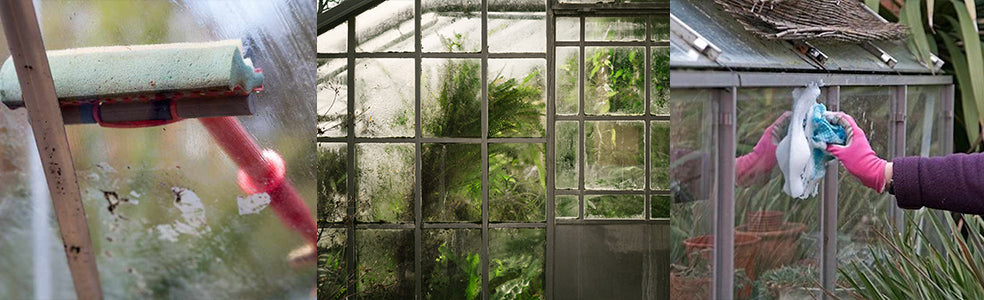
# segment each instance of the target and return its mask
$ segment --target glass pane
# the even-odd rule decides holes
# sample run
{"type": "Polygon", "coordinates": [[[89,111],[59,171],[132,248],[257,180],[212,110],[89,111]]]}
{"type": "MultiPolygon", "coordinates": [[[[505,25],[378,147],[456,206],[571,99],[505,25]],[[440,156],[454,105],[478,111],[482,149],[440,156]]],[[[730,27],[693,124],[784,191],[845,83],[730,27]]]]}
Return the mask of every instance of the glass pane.
{"type": "Polygon", "coordinates": [[[652,55],[651,68],[651,77],[652,81],[650,89],[651,113],[655,115],[665,115],[669,114],[668,103],[670,96],[670,66],[669,47],[653,47],[651,50],[652,55]]]}
{"type": "Polygon", "coordinates": [[[489,51],[494,53],[501,52],[546,52],[546,22],[545,3],[541,0],[489,0],[488,4],[489,8],[488,18],[489,40],[489,51]]]}
{"type": "Polygon", "coordinates": [[[651,135],[650,140],[651,144],[650,163],[650,181],[651,185],[650,189],[657,190],[668,190],[671,188],[670,179],[670,121],[652,121],[650,124],[651,135]]]}
{"type": "MultiPolygon", "coordinates": [[[[172,297],[194,299],[304,297],[312,293],[315,264],[303,264],[315,256],[301,235],[287,227],[275,211],[283,208],[279,195],[245,193],[237,182],[238,166],[197,120],[187,120],[163,126],[147,128],[109,129],[94,125],[68,125],[66,129],[91,239],[102,287],[107,298],[151,299],[172,297]]],[[[311,51],[315,49],[316,3],[312,1],[242,1],[234,4],[209,1],[36,1],[46,48],[51,50],[95,46],[188,43],[232,39],[243,42],[241,52],[264,72],[266,90],[253,96],[253,115],[235,117],[260,147],[279,153],[285,163],[286,175],[306,207],[294,216],[315,219],[318,194],[317,177],[313,176],[318,157],[314,134],[317,65],[311,51]]],[[[73,292],[62,245],[50,209],[34,218],[39,223],[25,239],[10,240],[9,234],[22,229],[5,222],[0,254],[4,280],[0,280],[0,299],[30,299],[34,289],[51,292],[49,299],[72,299],[73,292]],[[34,271],[34,260],[51,262],[51,269],[34,271]],[[48,247],[33,247],[32,236],[45,239],[48,247]],[[26,268],[5,264],[12,260],[28,264],[26,268]],[[6,244],[27,246],[10,252],[6,244]],[[34,273],[46,280],[32,280],[34,273]]],[[[15,202],[29,203],[42,194],[23,194],[16,198],[0,198],[0,219],[7,220],[15,202]]],[[[7,57],[7,43],[0,40],[0,57],[7,57]]],[[[31,220],[33,216],[29,213],[11,220],[31,220]]],[[[4,110],[0,123],[7,121],[7,114],[4,110]]],[[[10,189],[6,180],[0,189],[10,189]]],[[[30,181],[45,182],[39,176],[30,181]]]]}
{"type": "Polygon", "coordinates": [[[544,290],[545,281],[544,277],[545,229],[509,229],[491,228],[489,232],[489,286],[491,299],[545,299],[544,290]]]}
{"type": "Polygon", "coordinates": [[[414,120],[415,116],[414,105],[415,98],[414,83],[415,68],[413,59],[358,59],[355,65],[355,130],[357,136],[374,137],[414,137],[414,120]]]}
{"type": "Polygon", "coordinates": [[[665,242],[669,237],[668,227],[648,224],[632,224],[630,225],[557,225],[554,261],[561,262],[554,265],[554,288],[553,295],[558,299],[702,299],[700,298],[678,298],[680,294],[668,292],[667,284],[671,281],[667,277],[669,244],[665,242]]]}
{"type": "Polygon", "coordinates": [[[545,107],[546,93],[545,89],[546,61],[539,59],[491,59],[488,68],[490,81],[488,85],[489,125],[489,137],[540,137],[544,136],[546,118],[545,113],[545,107]]]}
{"type": "Polygon", "coordinates": [[[424,136],[433,137],[481,137],[481,111],[482,107],[481,94],[482,85],[481,66],[481,61],[477,59],[423,59],[422,64],[423,71],[421,80],[423,85],[421,89],[422,105],[422,130],[424,136]]]}
{"type": "Polygon", "coordinates": [[[585,216],[589,219],[639,219],[644,218],[644,199],[642,195],[587,195],[585,198],[585,216]]]}
{"type": "Polygon", "coordinates": [[[423,295],[425,299],[477,299],[481,297],[482,285],[482,265],[480,257],[481,241],[481,229],[425,229],[423,233],[423,249],[421,266],[423,295]]]}
{"type": "Polygon", "coordinates": [[[410,223],[414,221],[413,215],[415,154],[413,144],[377,144],[357,144],[358,191],[359,197],[357,205],[357,220],[361,222],[386,222],[390,223],[403,222],[410,223]]]}
{"type": "Polygon", "coordinates": [[[585,114],[642,114],[644,110],[645,77],[644,73],[645,59],[645,47],[587,47],[585,61],[585,114]]]}
{"type": "Polygon", "coordinates": [[[942,154],[942,121],[941,117],[942,105],[941,97],[943,88],[939,86],[908,86],[907,107],[905,151],[905,156],[930,156],[942,154]]]}
{"type": "Polygon", "coordinates": [[[587,41],[642,41],[646,39],[646,18],[642,17],[588,17],[585,22],[585,37],[587,41]]]}
{"type": "Polygon", "coordinates": [[[574,17],[556,17],[556,37],[557,41],[580,41],[580,18],[574,17]]]}
{"type": "Polygon", "coordinates": [[[347,185],[346,181],[347,175],[347,145],[342,143],[319,143],[317,163],[318,173],[318,212],[319,220],[327,222],[341,222],[346,214],[347,208],[347,185]]]}
{"type": "Polygon", "coordinates": [[[347,113],[348,92],[346,64],[343,59],[331,59],[327,60],[319,60],[317,92],[318,135],[328,137],[343,137],[347,135],[347,129],[345,126],[345,117],[347,113]]]}
{"type": "Polygon", "coordinates": [[[644,123],[640,121],[595,121],[585,123],[585,161],[586,165],[585,176],[585,189],[642,189],[644,185],[644,123]]]}
{"type": "MultiPolygon", "coordinates": [[[[741,268],[745,274],[736,274],[735,281],[745,283],[747,287],[737,290],[738,298],[747,298],[752,292],[751,283],[760,278],[771,280],[778,274],[788,273],[790,269],[818,273],[819,250],[821,194],[805,199],[793,199],[783,191],[784,177],[777,166],[778,162],[774,155],[767,153],[750,154],[764,135],[770,137],[774,134],[767,129],[787,111],[792,109],[793,99],[793,88],[764,88],[760,89],[739,89],[737,106],[737,135],[735,207],[736,230],[735,263],[736,269],[741,268]]],[[[788,121],[777,126],[781,136],[785,136],[788,121]]],[[[812,288],[817,285],[811,283],[799,283],[796,288],[812,288]]],[[[769,138],[764,143],[778,144],[777,140],[769,138]]]]}
{"type": "Polygon", "coordinates": [[[580,148],[578,123],[569,121],[557,121],[555,128],[556,132],[555,143],[555,185],[557,189],[578,189],[578,177],[580,166],[579,158],[580,148]]]}
{"type": "Polygon", "coordinates": [[[578,107],[580,100],[580,62],[579,49],[575,47],[556,47],[557,60],[556,67],[556,113],[561,115],[578,113],[578,107]]]}
{"type": "Polygon", "coordinates": [[[319,240],[317,245],[318,261],[318,298],[323,299],[340,299],[351,293],[347,290],[349,277],[346,264],[347,234],[345,229],[321,228],[319,234],[319,240]]]}
{"type": "Polygon", "coordinates": [[[415,271],[414,256],[414,237],[413,230],[361,230],[356,230],[356,244],[358,279],[358,299],[404,299],[413,298],[415,288],[414,269],[415,271]]]}
{"type": "Polygon", "coordinates": [[[712,187],[716,184],[715,163],[717,144],[713,125],[716,113],[716,106],[712,98],[713,92],[709,90],[676,90],[669,104],[671,113],[670,139],[671,143],[671,157],[674,164],[671,173],[673,183],[679,187],[673,191],[674,202],[671,206],[670,261],[672,265],[670,276],[670,294],[683,299],[711,299],[711,280],[713,265],[708,248],[706,243],[695,243],[707,240],[713,240],[715,216],[713,212],[714,205],[711,194],[712,187]]]}
{"type": "Polygon", "coordinates": [[[670,20],[668,16],[652,16],[651,21],[651,41],[670,41],[670,20]]]}
{"type": "Polygon", "coordinates": [[[414,27],[414,0],[389,0],[381,3],[375,7],[364,12],[356,17],[356,35],[357,43],[356,52],[407,52],[414,51],[415,46],[414,27]]]}
{"type": "MultiPolygon", "coordinates": [[[[883,221],[894,206],[888,193],[881,195],[863,185],[842,167],[840,166],[838,200],[838,260],[843,263],[855,262],[864,263],[871,263],[871,256],[863,255],[870,246],[880,244],[876,231],[887,226],[883,221]]],[[[892,157],[889,149],[893,142],[890,136],[890,117],[892,113],[892,104],[895,98],[895,87],[842,87],[841,92],[840,108],[854,118],[865,133],[873,149],[878,156],[884,158],[892,157]]]]}
{"type": "Polygon", "coordinates": [[[317,37],[317,53],[343,53],[347,52],[348,22],[346,21],[322,34],[317,37]]]}
{"type": "Polygon", "coordinates": [[[670,209],[671,197],[668,195],[651,195],[650,198],[650,210],[651,218],[670,218],[670,209]]]}
{"type": "Polygon", "coordinates": [[[555,208],[556,206],[555,215],[556,218],[577,218],[579,213],[578,200],[578,196],[568,195],[559,195],[555,197],[555,208]]]}
{"type": "Polygon", "coordinates": [[[489,144],[489,222],[539,222],[544,220],[545,186],[545,144],[489,144]]]}
{"type": "Polygon", "coordinates": [[[421,17],[422,31],[422,52],[477,52],[481,50],[482,29],[481,14],[481,0],[422,0],[422,13],[421,17]]]}
{"type": "Polygon", "coordinates": [[[481,146],[477,144],[422,144],[422,192],[424,220],[428,222],[474,222],[481,221],[481,168],[482,164],[481,151],[481,146]]]}

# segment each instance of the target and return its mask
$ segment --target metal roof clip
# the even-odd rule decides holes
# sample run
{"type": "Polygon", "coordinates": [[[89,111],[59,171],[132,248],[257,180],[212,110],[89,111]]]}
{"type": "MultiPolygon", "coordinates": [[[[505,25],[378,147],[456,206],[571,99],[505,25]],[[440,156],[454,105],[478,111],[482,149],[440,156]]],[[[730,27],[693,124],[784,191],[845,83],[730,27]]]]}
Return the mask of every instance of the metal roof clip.
{"type": "Polygon", "coordinates": [[[865,50],[879,58],[880,62],[881,61],[891,68],[894,68],[898,62],[895,58],[884,51],[870,42],[865,42],[860,45],[865,49],[865,50]]]}
{"type": "Polygon", "coordinates": [[[683,40],[698,52],[702,54],[712,61],[716,61],[717,57],[722,53],[721,49],[712,43],[672,14],[671,15],[671,24],[670,28],[673,35],[683,40]]]}

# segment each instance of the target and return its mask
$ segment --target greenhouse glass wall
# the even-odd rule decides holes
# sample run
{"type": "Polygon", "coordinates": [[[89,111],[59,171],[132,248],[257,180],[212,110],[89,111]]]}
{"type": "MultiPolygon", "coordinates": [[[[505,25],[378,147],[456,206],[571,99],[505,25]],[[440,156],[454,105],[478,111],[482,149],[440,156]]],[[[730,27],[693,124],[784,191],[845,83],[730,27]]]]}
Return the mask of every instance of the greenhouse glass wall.
{"type": "MultiPolygon", "coordinates": [[[[291,266],[289,253],[306,245],[302,236],[284,226],[273,211],[268,194],[245,194],[237,183],[238,168],[197,120],[188,120],[167,125],[143,128],[107,128],[96,125],[70,125],[66,127],[78,182],[105,299],[161,298],[188,299],[265,298],[308,299],[313,297],[315,270],[313,263],[291,266]]],[[[287,177],[310,208],[315,208],[314,144],[312,133],[315,67],[310,63],[315,46],[315,4],[280,1],[34,1],[46,49],[52,50],[99,46],[205,42],[230,39],[243,42],[243,54],[266,74],[265,92],[252,96],[254,115],[237,118],[261,147],[278,152],[286,163],[287,177]]],[[[0,243],[0,299],[74,299],[73,282],[65,255],[70,249],[60,240],[52,203],[25,108],[11,109],[0,103],[0,243]]],[[[0,59],[9,57],[8,44],[0,37],[0,59]]]]}
{"type": "Polygon", "coordinates": [[[827,42],[814,45],[763,39],[745,30],[735,19],[710,0],[672,0],[671,38],[672,98],[669,108],[673,124],[670,134],[673,164],[674,200],[671,206],[672,263],[671,292],[684,299],[812,298],[823,297],[822,289],[843,297],[845,284],[838,279],[837,266],[849,263],[871,263],[869,247],[878,247],[877,227],[902,225],[903,212],[895,205],[891,194],[878,194],[863,186],[835,161],[828,163],[817,196],[797,200],[783,193],[783,177],[778,168],[759,178],[736,177],[735,158],[749,153],[769,126],[793,105],[793,89],[812,83],[822,83],[820,100],[831,111],[843,111],[855,117],[871,141],[874,151],[889,158],[905,155],[936,156],[952,152],[953,88],[951,76],[938,74],[938,66],[920,65],[902,42],[874,42],[859,44],[827,42]]]}
{"type": "Polygon", "coordinates": [[[328,1],[319,13],[318,60],[319,298],[549,299],[668,298],[670,177],[669,172],[669,3],[664,1],[587,1],[493,0],[392,0],[388,1],[328,1]]]}

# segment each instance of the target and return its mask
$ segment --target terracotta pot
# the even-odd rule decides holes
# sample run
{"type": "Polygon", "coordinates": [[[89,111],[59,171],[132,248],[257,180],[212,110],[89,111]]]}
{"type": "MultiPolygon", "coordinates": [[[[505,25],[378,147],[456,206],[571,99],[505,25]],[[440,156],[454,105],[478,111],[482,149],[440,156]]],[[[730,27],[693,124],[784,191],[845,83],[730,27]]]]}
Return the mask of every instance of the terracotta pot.
{"type": "MultiPolygon", "coordinates": [[[[743,269],[750,282],[754,282],[755,278],[755,263],[757,244],[762,238],[746,233],[736,232],[735,235],[734,265],[735,269],[743,269]]],[[[714,239],[714,235],[703,235],[685,240],[684,243],[687,255],[691,257],[699,255],[706,260],[711,260],[714,239]]],[[[750,284],[738,292],[738,299],[746,299],[751,295],[752,289],[750,284]]]]}
{"type": "Polygon", "coordinates": [[[755,232],[769,232],[779,230],[779,228],[783,223],[783,218],[784,212],[780,211],[751,211],[746,213],[745,224],[748,228],[744,231],[755,232]]]}
{"type": "Polygon", "coordinates": [[[783,223],[777,230],[771,231],[756,232],[748,230],[749,226],[745,225],[738,226],[736,229],[741,232],[761,238],[760,242],[756,246],[754,252],[758,255],[757,260],[759,262],[758,269],[765,270],[776,268],[791,263],[796,253],[797,246],[797,242],[801,233],[805,231],[806,225],[802,223],[783,223]]]}
{"type": "Polygon", "coordinates": [[[670,299],[692,299],[699,300],[710,299],[711,289],[711,277],[684,277],[678,276],[676,272],[671,272],[670,293],[670,299]]]}

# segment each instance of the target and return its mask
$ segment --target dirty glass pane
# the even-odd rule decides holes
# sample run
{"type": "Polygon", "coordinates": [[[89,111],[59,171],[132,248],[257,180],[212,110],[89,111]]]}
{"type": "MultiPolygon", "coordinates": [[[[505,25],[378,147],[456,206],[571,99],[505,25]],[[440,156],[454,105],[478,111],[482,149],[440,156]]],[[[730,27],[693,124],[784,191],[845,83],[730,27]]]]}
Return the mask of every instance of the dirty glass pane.
{"type": "Polygon", "coordinates": [[[357,136],[374,137],[412,137],[414,133],[414,120],[415,116],[414,105],[415,98],[414,83],[415,68],[413,59],[358,59],[355,65],[355,130],[357,136]]]}
{"type": "Polygon", "coordinates": [[[481,221],[481,169],[482,165],[481,148],[480,144],[422,144],[422,174],[422,195],[424,220],[428,222],[470,222],[481,221]]]}
{"type": "Polygon", "coordinates": [[[477,52],[481,50],[482,30],[481,13],[482,15],[481,0],[422,0],[422,13],[421,17],[422,35],[422,52],[477,52]]]}
{"type": "Polygon", "coordinates": [[[545,229],[515,229],[493,228],[489,230],[489,286],[491,299],[545,299],[544,290],[545,281],[544,276],[545,262],[544,258],[545,248],[545,229]]]}
{"type": "Polygon", "coordinates": [[[588,17],[585,21],[585,39],[588,41],[642,41],[646,39],[646,17],[588,17]]]}
{"type": "Polygon", "coordinates": [[[651,113],[655,115],[664,115],[669,114],[668,105],[670,98],[670,64],[669,47],[653,47],[651,50],[652,55],[651,68],[651,78],[652,82],[650,88],[651,113]]]}
{"type": "Polygon", "coordinates": [[[585,161],[586,165],[585,176],[585,189],[618,189],[622,190],[631,189],[636,190],[644,188],[644,126],[642,121],[593,121],[585,123],[585,161]]]}
{"type": "Polygon", "coordinates": [[[501,52],[546,52],[546,23],[545,2],[541,0],[488,0],[488,25],[489,35],[488,39],[489,51],[494,53],[501,52]]]}
{"type": "Polygon", "coordinates": [[[357,43],[356,52],[405,52],[414,51],[414,4],[414,0],[389,0],[381,3],[375,7],[364,12],[356,17],[356,35],[357,43]]]}
{"type": "Polygon", "coordinates": [[[713,246],[702,242],[713,239],[716,216],[713,213],[714,204],[711,196],[712,187],[716,184],[715,163],[717,144],[713,125],[716,113],[716,106],[712,98],[714,93],[710,90],[679,89],[674,91],[673,98],[670,102],[671,122],[670,132],[671,150],[671,158],[674,164],[671,170],[671,179],[678,188],[673,191],[674,202],[671,206],[670,262],[672,266],[670,274],[670,294],[683,299],[709,299],[711,294],[712,261],[709,254],[713,246]]]}
{"type": "Polygon", "coordinates": [[[482,230],[476,229],[424,229],[423,236],[422,260],[421,264],[423,294],[425,299],[477,299],[481,297],[482,275],[482,265],[480,255],[482,230]]]}
{"type": "Polygon", "coordinates": [[[328,137],[342,137],[347,135],[347,129],[345,126],[345,117],[347,113],[348,92],[346,64],[343,59],[331,59],[327,60],[319,60],[318,72],[317,95],[317,106],[318,135],[328,137]]]}
{"type": "MultiPolygon", "coordinates": [[[[338,299],[350,294],[347,284],[349,280],[348,268],[346,266],[346,262],[347,236],[346,229],[322,228],[319,231],[319,240],[317,245],[318,261],[318,299],[338,299]]],[[[354,276],[350,280],[355,280],[354,276]]]]}
{"type": "Polygon", "coordinates": [[[667,285],[671,281],[667,278],[669,244],[665,242],[669,237],[669,226],[653,224],[632,224],[630,225],[557,225],[554,259],[559,263],[554,265],[554,286],[553,295],[558,299],[701,299],[696,297],[680,298],[675,289],[671,294],[667,285]]]}
{"type": "Polygon", "coordinates": [[[671,189],[670,170],[671,163],[670,158],[670,129],[671,125],[669,121],[652,121],[650,124],[651,135],[650,140],[651,144],[650,163],[650,189],[655,190],[667,190],[671,189]]]}
{"type": "Polygon", "coordinates": [[[927,156],[942,155],[942,129],[944,125],[942,121],[942,94],[943,88],[939,86],[909,86],[907,97],[906,138],[905,143],[906,147],[904,156],[927,156]]]}
{"type": "Polygon", "coordinates": [[[574,17],[556,17],[556,41],[580,41],[580,18],[574,17]]]}
{"type": "Polygon", "coordinates": [[[644,218],[644,199],[642,195],[585,195],[585,217],[589,219],[640,219],[644,218]]]}
{"type": "Polygon", "coordinates": [[[317,53],[343,53],[347,52],[348,22],[346,21],[322,34],[317,37],[317,53]]]}
{"type": "Polygon", "coordinates": [[[540,137],[544,135],[546,118],[545,113],[546,92],[545,88],[546,62],[541,59],[489,59],[488,76],[490,80],[488,85],[489,125],[489,137],[540,137]]]}
{"type": "Polygon", "coordinates": [[[577,218],[579,213],[578,201],[578,197],[573,195],[556,195],[555,198],[555,208],[556,206],[555,215],[556,218],[577,218]]]}
{"type": "Polygon", "coordinates": [[[414,268],[414,252],[409,250],[414,248],[414,235],[412,229],[402,230],[366,230],[358,229],[356,233],[356,249],[358,269],[357,299],[405,299],[412,298],[415,290],[414,268]]]}
{"type": "MultiPolygon", "coordinates": [[[[107,298],[173,298],[196,299],[238,298],[308,298],[314,289],[315,265],[304,263],[307,255],[295,256],[290,253],[303,253],[306,241],[282,223],[267,193],[247,194],[237,184],[238,167],[197,120],[187,120],[164,126],[127,129],[108,129],[93,125],[71,125],[66,127],[103,288],[107,298]]],[[[202,1],[38,1],[37,8],[46,47],[50,50],[80,47],[214,41],[228,39],[242,41],[242,53],[264,72],[264,91],[254,96],[254,115],[235,117],[262,148],[277,152],[285,161],[286,175],[314,217],[318,190],[314,173],[318,155],[312,125],[316,123],[316,64],[312,61],[315,48],[316,3],[308,1],[250,1],[228,2],[202,1]]],[[[52,251],[44,257],[52,260],[51,281],[36,282],[36,286],[52,290],[51,298],[62,299],[71,294],[63,253],[52,251]]],[[[0,287],[0,299],[21,299],[26,297],[7,295],[0,287]]],[[[53,238],[52,246],[62,250],[62,242],[53,238]]],[[[20,277],[30,277],[34,270],[28,267],[20,277]]]]}
{"type": "Polygon", "coordinates": [[[413,217],[415,153],[413,144],[371,144],[357,144],[358,193],[357,214],[357,221],[364,222],[413,223],[413,217]]]}
{"type": "Polygon", "coordinates": [[[585,58],[585,85],[584,89],[585,97],[585,113],[593,115],[600,114],[631,114],[636,115],[644,113],[645,79],[644,71],[645,67],[645,47],[587,47],[585,58]]]}
{"type": "Polygon", "coordinates": [[[651,41],[670,41],[670,20],[668,16],[651,16],[651,41]]]}
{"type": "Polygon", "coordinates": [[[347,145],[343,143],[318,143],[317,167],[318,173],[318,211],[319,221],[330,222],[341,222],[346,214],[347,204],[347,185],[346,181],[347,171],[347,145]]]}
{"type": "Polygon", "coordinates": [[[481,96],[482,83],[481,68],[481,61],[477,59],[423,59],[422,64],[421,92],[422,102],[421,112],[423,125],[421,123],[423,135],[429,137],[482,137],[481,111],[482,107],[481,96]]]}
{"type": "Polygon", "coordinates": [[[569,121],[557,121],[555,127],[556,132],[555,141],[555,185],[557,189],[578,189],[578,177],[580,166],[579,160],[580,154],[580,141],[579,136],[578,123],[569,121]]]}
{"type": "Polygon", "coordinates": [[[556,54],[557,58],[556,65],[556,113],[562,115],[577,114],[580,96],[580,62],[579,49],[575,47],[556,47],[556,54]]]}
{"type": "Polygon", "coordinates": [[[540,222],[544,220],[545,196],[545,144],[489,144],[489,222],[540,222]]]}
{"type": "MultiPolygon", "coordinates": [[[[839,177],[838,206],[838,260],[842,263],[856,262],[863,263],[871,263],[870,251],[863,250],[880,242],[876,232],[887,225],[883,221],[894,205],[887,193],[881,195],[864,186],[841,166],[839,177]]],[[[889,118],[892,113],[892,103],[895,98],[895,87],[841,87],[840,108],[855,119],[866,135],[875,153],[883,158],[891,157],[890,146],[893,142],[889,133],[891,124],[889,118]]]]}
{"type": "MultiPolygon", "coordinates": [[[[68,125],[66,129],[102,286],[106,299],[180,298],[189,299],[246,298],[309,298],[315,287],[314,251],[301,235],[283,225],[267,193],[247,194],[236,183],[239,169],[197,120],[187,120],[168,125],[148,128],[108,129],[93,125],[68,125]]],[[[315,1],[244,1],[230,2],[196,1],[39,1],[35,3],[46,48],[51,50],[98,46],[204,42],[231,39],[243,42],[242,53],[264,72],[264,91],[254,96],[253,115],[235,117],[262,148],[277,152],[285,162],[286,176],[309,210],[306,217],[316,217],[317,178],[314,174],[318,156],[313,129],[316,108],[315,1]]],[[[5,229],[0,238],[0,299],[73,299],[74,293],[64,251],[50,205],[43,210],[30,204],[50,203],[41,173],[20,169],[16,180],[0,180],[0,225],[5,229]],[[36,187],[26,185],[32,182],[42,183],[36,187]]],[[[35,150],[12,154],[2,148],[0,161],[21,160],[20,168],[28,167],[27,158],[39,156],[35,150]]],[[[4,107],[0,109],[0,123],[9,122],[24,109],[11,111],[4,107]]],[[[0,39],[0,60],[8,57],[6,41],[0,39]]],[[[34,142],[26,136],[12,140],[21,145],[34,142]]],[[[8,173],[9,163],[0,163],[0,173],[8,173]]],[[[27,118],[12,121],[26,127],[27,118]]],[[[9,142],[0,131],[0,144],[9,142]]]]}
{"type": "Polygon", "coordinates": [[[670,218],[670,211],[671,197],[667,195],[651,195],[650,198],[650,210],[651,218],[670,218]]]}
{"type": "MultiPolygon", "coordinates": [[[[767,153],[750,154],[763,135],[773,136],[767,129],[787,111],[792,109],[793,97],[791,88],[764,88],[760,89],[738,89],[736,150],[735,226],[737,231],[735,239],[735,269],[744,271],[735,275],[736,284],[741,282],[747,286],[736,291],[737,298],[746,299],[753,293],[752,286],[758,278],[774,278],[791,272],[818,273],[820,224],[821,194],[804,199],[796,199],[789,196],[782,190],[785,179],[777,166],[777,159],[767,153]]],[[[787,125],[781,122],[778,126],[781,135],[785,136],[787,125]]],[[[807,283],[796,286],[800,288],[813,288],[815,284],[807,283]]],[[[769,290],[771,297],[779,297],[777,291],[769,290]]],[[[777,143],[770,138],[766,143],[777,143]]],[[[818,192],[823,189],[822,184],[818,188],[818,192]]]]}

